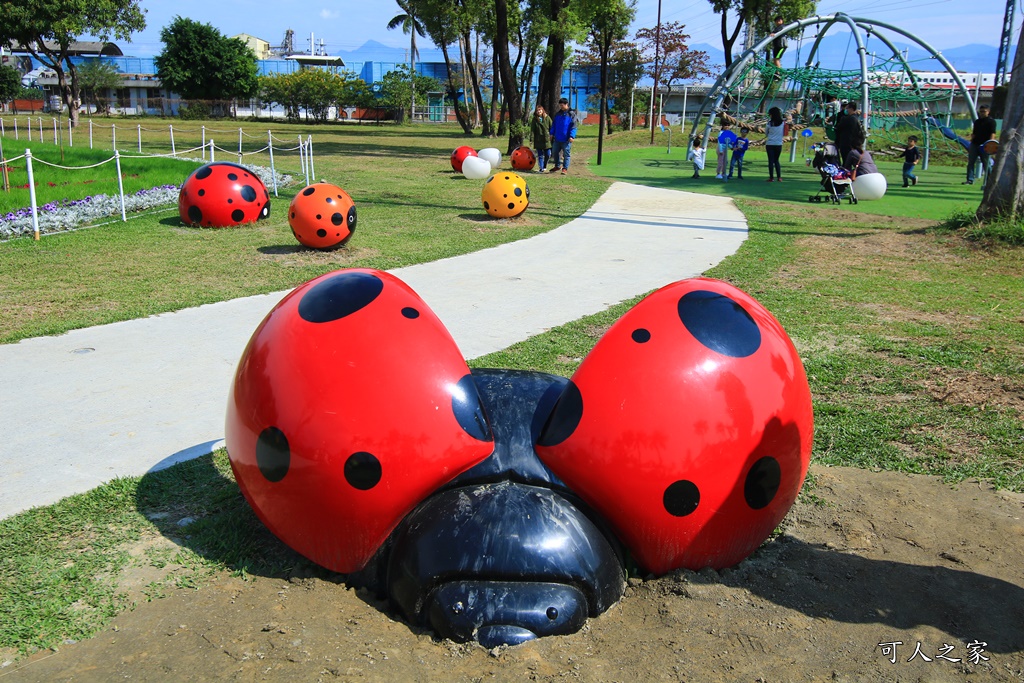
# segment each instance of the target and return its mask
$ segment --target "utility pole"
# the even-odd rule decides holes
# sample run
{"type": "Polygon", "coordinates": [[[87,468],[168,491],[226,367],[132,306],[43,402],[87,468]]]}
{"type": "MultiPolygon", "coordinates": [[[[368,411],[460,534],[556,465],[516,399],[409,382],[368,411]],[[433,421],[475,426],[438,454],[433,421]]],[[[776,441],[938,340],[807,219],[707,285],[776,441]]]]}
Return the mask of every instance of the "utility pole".
{"type": "Polygon", "coordinates": [[[1005,84],[1007,77],[1007,68],[1013,35],[1014,16],[1016,0],[1007,0],[1001,37],[995,72],[994,82],[994,86],[999,86],[1005,84]]]}

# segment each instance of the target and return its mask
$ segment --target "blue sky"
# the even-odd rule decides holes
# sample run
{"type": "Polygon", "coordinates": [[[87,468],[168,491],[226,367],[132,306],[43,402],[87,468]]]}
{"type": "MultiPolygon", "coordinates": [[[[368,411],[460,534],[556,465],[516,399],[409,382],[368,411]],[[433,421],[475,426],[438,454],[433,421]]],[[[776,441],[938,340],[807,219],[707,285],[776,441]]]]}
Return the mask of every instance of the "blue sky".
{"type": "MultiPolygon", "coordinates": [[[[408,47],[408,37],[399,30],[387,31],[386,24],[400,10],[392,0],[359,1],[355,0],[296,0],[255,3],[245,0],[141,0],[142,7],[147,11],[147,30],[134,36],[131,43],[118,42],[130,56],[151,56],[161,51],[160,30],[177,15],[213,25],[226,35],[249,33],[279,45],[287,28],[295,31],[295,49],[308,50],[311,32],[317,43],[322,39],[327,52],[352,51],[371,39],[393,47],[408,47]]],[[[842,11],[852,15],[892,24],[910,32],[939,50],[945,50],[970,44],[998,45],[1006,4],[1006,0],[862,0],[857,4],[844,0],[819,0],[818,14],[824,15],[842,11]]],[[[720,47],[719,16],[711,12],[708,0],[662,0],[662,20],[683,22],[694,43],[708,43],[720,47]]],[[[656,25],[658,0],[638,0],[635,28],[656,25]]],[[[1019,32],[1022,12],[1018,4],[1016,27],[1019,32]]]]}

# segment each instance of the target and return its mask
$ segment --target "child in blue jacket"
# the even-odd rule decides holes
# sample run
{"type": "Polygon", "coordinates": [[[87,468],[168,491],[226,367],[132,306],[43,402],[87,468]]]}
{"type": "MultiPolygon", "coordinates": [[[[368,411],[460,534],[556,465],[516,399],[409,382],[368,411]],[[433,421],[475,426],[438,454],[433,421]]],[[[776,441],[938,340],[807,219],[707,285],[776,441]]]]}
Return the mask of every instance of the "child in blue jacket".
{"type": "Polygon", "coordinates": [[[552,142],[551,149],[551,157],[554,162],[553,172],[561,170],[561,174],[566,174],[570,166],[571,146],[577,134],[576,114],[569,107],[569,101],[562,97],[559,101],[559,109],[554,118],[550,129],[552,142]]]}

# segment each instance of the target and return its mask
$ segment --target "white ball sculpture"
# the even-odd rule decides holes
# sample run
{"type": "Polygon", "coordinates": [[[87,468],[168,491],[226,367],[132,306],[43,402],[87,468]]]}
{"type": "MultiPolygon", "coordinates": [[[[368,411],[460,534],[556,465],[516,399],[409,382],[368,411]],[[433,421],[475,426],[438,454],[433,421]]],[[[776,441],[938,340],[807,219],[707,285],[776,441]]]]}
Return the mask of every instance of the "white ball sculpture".
{"type": "Polygon", "coordinates": [[[478,156],[476,157],[468,157],[463,161],[462,170],[464,176],[469,179],[474,180],[486,179],[491,173],[491,163],[487,160],[478,156]]]}
{"type": "Polygon", "coordinates": [[[858,201],[863,200],[867,201],[880,199],[885,193],[887,189],[887,182],[885,176],[881,173],[868,173],[870,174],[858,175],[853,182],[853,191],[858,201]]]}
{"type": "Polygon", "coordinates": [[[493,169],[497,169],[500,164],[502,156],[500,151],[496,148],[485,148],[478,151],[478,157],[488,161],[493,169]]]}

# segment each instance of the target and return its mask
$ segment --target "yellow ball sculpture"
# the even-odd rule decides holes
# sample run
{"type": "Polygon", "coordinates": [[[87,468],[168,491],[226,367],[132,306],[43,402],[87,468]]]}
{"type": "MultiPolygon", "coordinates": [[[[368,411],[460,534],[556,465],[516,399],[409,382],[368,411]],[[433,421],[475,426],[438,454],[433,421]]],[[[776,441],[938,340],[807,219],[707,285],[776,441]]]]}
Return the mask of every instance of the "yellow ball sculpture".
{"type": "Polygon", "coordinates": [[[516,173],[508,172],[500,172],[491,176],[485,184],[482,193],[483,206],[490,216],[498,218],[510,218],[520,215],[527,207],[529,203],[529,189],[525,180],[516,173]]]}

